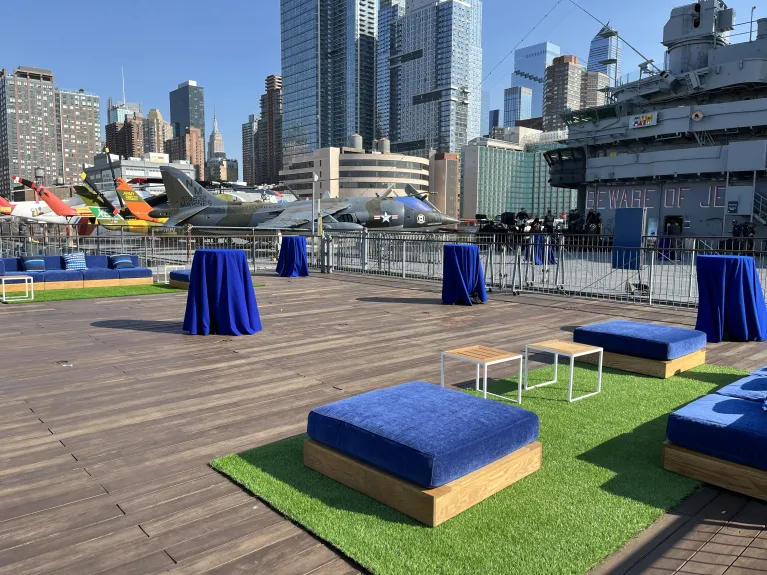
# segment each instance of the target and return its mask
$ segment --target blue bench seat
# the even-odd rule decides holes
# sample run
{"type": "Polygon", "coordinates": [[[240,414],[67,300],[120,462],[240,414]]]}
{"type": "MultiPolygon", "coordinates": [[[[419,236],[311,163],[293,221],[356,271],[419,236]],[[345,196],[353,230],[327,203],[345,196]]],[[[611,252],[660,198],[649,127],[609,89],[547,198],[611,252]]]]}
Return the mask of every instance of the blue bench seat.
{"type": "Polygon", "coordinates": [[[573,334],[573,342],[601,347],[607,352],[663,361],[670,361],[690,354],[706,347],[706,333],[699,331],[669,326],[622,320],[615,320],[576,328],[573,334]]]}
{"type": "Polygon", "coordinates": [[[174,270],[169,273],[169,280],[185,283],[190,283],[191,269],[186,269],[182,270],[174,270]]]}
{"type": "MultiPolygon", "coordinates": [[[[736,381],[720,389],[716,393],[720,395],[739,398],[763,403],[767,398],[767,374],[763,375],[754,375],[752,374],[736,381]]],[[[767,414],[764,415],[767,419],[767,414]]]]}
{"type": "Polygon", "coordinates": [[[538,416],[530,411],[423,382],[416,381],[359,395],[317,408],[309,414],[307,432],[311,439],[351,457],[369,464],[390,474],[427,488],[443,485],[483,467],[537,440],[539,432],[538,416]]]}
{"type": "Polygon", "coordinates": [[[669,441],[675,445],[717,458],[767,471],[767,413],[763,412],[763,403],[715,393],[701,398],[681,408],[670,415],[667,424],[667,436],[669,441]]]}

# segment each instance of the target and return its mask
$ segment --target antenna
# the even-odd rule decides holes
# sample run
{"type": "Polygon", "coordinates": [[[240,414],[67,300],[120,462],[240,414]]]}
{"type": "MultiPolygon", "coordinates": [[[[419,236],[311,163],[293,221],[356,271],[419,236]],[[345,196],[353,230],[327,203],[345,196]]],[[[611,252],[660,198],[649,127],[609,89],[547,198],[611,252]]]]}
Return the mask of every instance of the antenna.
{"type": "Polygon", "coordinates": [[[122,88],[123,100],[123,106],[125,106],[126,102],[125,88],[124,73],[124,69],[121,65],[122,88]]]}

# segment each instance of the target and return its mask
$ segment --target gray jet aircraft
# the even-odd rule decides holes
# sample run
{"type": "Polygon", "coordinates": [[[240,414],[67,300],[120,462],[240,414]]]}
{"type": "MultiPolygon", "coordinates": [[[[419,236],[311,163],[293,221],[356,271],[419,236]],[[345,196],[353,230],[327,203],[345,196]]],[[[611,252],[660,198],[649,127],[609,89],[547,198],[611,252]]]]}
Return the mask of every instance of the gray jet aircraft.
{"type": "MultiPolygon", "coordinates": [[[[182,225],[228,227],[246,227],[267,230],[311,230],[313,217],[312,200],[306,200],[279,204],[260,202],[234,204],[216,196],[205,189],[193,179],[177,169],[169,166],[161,166],[160,170],[168,199],[169,209],[153,210],[148,216],[155,218],[168,218],[165,226],[173,227],[182,225]]],[[[379,197],[324,198],[318,203],[323,228],[331,230],[359,230],[365,227],[369,229],[403,230],[427,230],[457,224],[458,220],[446,216],[440,212],[413,188],[409,187],[407,196],[390,196],[391,188],[379,197]]]]}

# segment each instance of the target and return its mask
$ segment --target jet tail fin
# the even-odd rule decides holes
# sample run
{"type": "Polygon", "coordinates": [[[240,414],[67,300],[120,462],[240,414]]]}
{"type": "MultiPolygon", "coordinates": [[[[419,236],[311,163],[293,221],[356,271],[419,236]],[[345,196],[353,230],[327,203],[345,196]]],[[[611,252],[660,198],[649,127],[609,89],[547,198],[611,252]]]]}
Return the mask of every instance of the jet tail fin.
{"type": "Polygon", "coordinates": [[[170,166],[160,166],[163,181],[169,204],[172,209],[178,209],[193,206],[213,206],[218,205],[222,206],[227,205],[226,201],[209,192],[194,180],[179,170],[170,166]]]}
{"type": "Polygon", "coordinates": [[[132,187],[121,178],[116,178],[116,193],[119,195],[129,212],[139,220],[161,223],[163,221],[156,218],[150,217],[149,214],[153,209],[132,187]]]}
{"type": "Polygon", "coordinates": [[[435,210],[439,211],[428,199],[427,195],[419,193],[411,184],[405,184],[405,193],[409,196],[414,197],[423,202],[435,210]]]}
{"type": "Polygon", "coordinates": [[[65,203],[46,188],[37,184],[33,181],[28,180],[14,175],[13,181],[21,184],[32,189],[36,194],[40,196],[43,200],[53,211],[57,216],[71,217],[75,217],[79,215],[73,208],[65,203]]]}

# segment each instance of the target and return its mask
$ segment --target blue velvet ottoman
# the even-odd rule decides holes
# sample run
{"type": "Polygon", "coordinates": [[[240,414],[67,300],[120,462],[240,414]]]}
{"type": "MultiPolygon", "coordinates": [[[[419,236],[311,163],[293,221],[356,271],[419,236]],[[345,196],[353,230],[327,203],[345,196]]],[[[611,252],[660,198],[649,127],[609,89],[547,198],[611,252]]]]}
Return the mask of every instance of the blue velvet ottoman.
{"type": "Polygon", "coordinates": [[[604,348],[603,366],[662,378],[666,378],[705,363],[706,334],[700,331],[657,324],[620,320],[615,320],[576,328],[572,336],[575,342],[604,348]]]}
{"type": "Polygon", "coordinates": [[[756,375],[752,374],[736,381],[720,389],[716,394],[764,403],[767,398],[767,374],[763,375],[756,375]]]}
{"type": "Polygon", "coordinates": [[[191,269],[185,269],[181,270],[174,270],[169,273],[169,286],[185,289],[189,288],[190,279],[191,275],[191,269]]]}
{"type": "MultiPolygon", "coordinates": [[[[716,393],[701,398],[673,412],[669,417],[667,425],[667,441],[663,448],[663,467],[668,470],[734,491],[767,500],[767,413],[763,409],[764,401],[755,401],[716,393]]],[[[736,388],[729,390],[735,392],[736,388]]]]}
{"type": "Polygon", "coordinates": [[[307,429],[309,439],[305,444],[304,461],[307,466],[370,496],[428,525],[437,525],[541,467],[541,444],[537,441],[539,429],[538,415],[529,411],[423,382],[410,383],[367,393],[314,409],[309,415],[307,429]]]}

